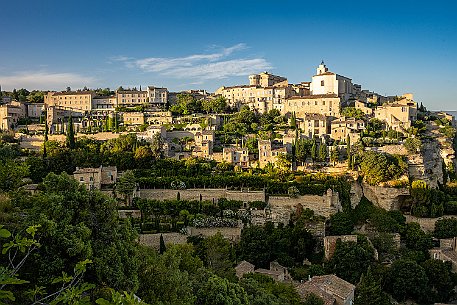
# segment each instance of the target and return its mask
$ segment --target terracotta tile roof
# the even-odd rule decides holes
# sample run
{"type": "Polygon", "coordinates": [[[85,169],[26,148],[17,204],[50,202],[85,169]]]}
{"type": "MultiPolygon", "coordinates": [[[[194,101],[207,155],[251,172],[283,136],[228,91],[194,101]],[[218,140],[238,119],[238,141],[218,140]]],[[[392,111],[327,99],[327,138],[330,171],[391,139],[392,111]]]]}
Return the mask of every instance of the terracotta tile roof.
{"type": "Polygon", "coordinates": [[[344,300],[348,298],[352,294],[355,289],[354,285],[340,278],[335,275],[325,275],[321,276],[314,276],[310,282],[314,285],[318,287],[326,292],[338,297],[344,300]]]}
{"type": "Polygon", "coordinates": [[[309,281],[308,282],[302,283],[294,287],[302,299],[305,299],[309,294],[313,294],[323,299],[324,303],[324,305],[334,305],[335,301],[335,298],[330,294],[321,289],[313,284],[309,281]]]}

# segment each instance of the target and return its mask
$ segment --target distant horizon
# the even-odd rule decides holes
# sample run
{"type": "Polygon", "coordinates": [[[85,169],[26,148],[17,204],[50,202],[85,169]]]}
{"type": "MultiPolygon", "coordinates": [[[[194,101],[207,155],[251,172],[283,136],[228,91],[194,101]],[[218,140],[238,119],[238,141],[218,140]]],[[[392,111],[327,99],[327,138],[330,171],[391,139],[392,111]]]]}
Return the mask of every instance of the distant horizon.
{"type": "Polygon", "coordinates": [[[442,109],[454,108],[457,103],[457,82],[454,75],[457,70],[457,19],[453,14],[457,8],[457,2],[437,0],[431,5],[421,5],[412,0],[398,1],[388,0],[378,3],[356,0],[349,3],[330,3],[324,7],[321,3],[293,1],[280,5],[270,0],[217,2],[204,0],[167,2],[139,0],[133,4],[121,0],[65,2],[53,0],[42,2],[25,0],[21,1],[7,1],[1,5],[5,13],[0,20],[0,34],[3,40],[0,50],[0,84],[3,90],[26,88],[30,90],[62,90],[66,88],[136,86],[142,84],[166,87],[173,91],[201,89],[213,92],[219,87],[247,84],[249,74],[266,71],[286,77],[292,84],[310,80],[322,59],[331,71],[350,78],[365,89],[387,96],[413,93],[416,101],[442,109]]]}

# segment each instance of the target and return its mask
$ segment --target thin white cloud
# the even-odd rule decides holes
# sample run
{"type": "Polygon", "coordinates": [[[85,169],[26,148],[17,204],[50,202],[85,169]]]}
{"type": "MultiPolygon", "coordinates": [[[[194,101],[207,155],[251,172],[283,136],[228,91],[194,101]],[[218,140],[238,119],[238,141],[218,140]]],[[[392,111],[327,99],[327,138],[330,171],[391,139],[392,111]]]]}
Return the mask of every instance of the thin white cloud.
{"type": "Polygon", "coordinates": [[[0,84],[4,90],[11,90],[14,88],[26,88],[30,90],[62,90],[69,86],[73,88],[81,88],[85,86],[90,86],[96,83],[96,79],[93,77],[89,77],[74,73],[56,73],[44,71],[23,71],[7,76],[0,75],[0,84]]]}
{"type": "Polygon", "coordinates": [[[232,76],[241,76],[259,72],[271,68],[271,64],[262,58],[227,58],[238,52],[248,48],[244,43],[240,43],[227,48],[221,48],[219,51],[208,54],[195,54],[182,57],[169,58],[153,57],[138,59],[134,59],[124,56],[111,57],[111,59],[116,61],[123,62],[129,68],[137,68],[145,72],[151,72],[158,73],[165,76],[184,79],[191,78],[195,81],[199,82],[210,79],[220,79],[232,76]]]}

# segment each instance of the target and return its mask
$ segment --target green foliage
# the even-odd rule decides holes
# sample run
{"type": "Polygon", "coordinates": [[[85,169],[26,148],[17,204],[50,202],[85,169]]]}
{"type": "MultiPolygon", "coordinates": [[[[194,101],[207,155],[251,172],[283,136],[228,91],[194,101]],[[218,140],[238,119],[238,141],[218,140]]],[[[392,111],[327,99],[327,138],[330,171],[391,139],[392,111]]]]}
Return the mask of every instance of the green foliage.
{"type": "Polygon", "coordinates": [[[17,188],[22,185],[22,179],[27,176],[29,172],[27,164],[10,159],[3,161],[0,160],[0,190],[6,191],[10,191],[17,188]]]}
{"type": "Polygon", "coordinates": [[[202,109],[202,102],[198,100],[197,100],[190,94],[181,93],[177,95],[177,99],[176,104],[171,106],[169,109],[173,114],[186,115],[196,113],[200,113],[202,109]]]}
{"type": "Polygon", "coordinates": [[[402,235],[402,239],[405,241],[407,248],[420,251],[426,251],[432,247],[432,237],[430,234],[426,233],[421,229],[419,224],[415,222],[407,223],[405,231],[402,235]]]}
{"type": "Polygon", "coordinates": [[[366,181],[371,185],[377,185],[382,182],[400,178],[405,173],[407,169],[407,165],[405,161],[399,156],[395,156],[387,154],[375,152],[376,151],[367,151],[362,154],[361,158],[360,167],[366,181]]]}
{"type": "Polygon", "coordinates": [[[437,303],[439,302],[442,303],[448,302],[450,298],[454,295],[454,288],[456,284],[456,277],[452,270],[452,266],[451,262],[446,262],[439,260],[430,259],[421,264],[428,278],[428,289],[430,293],[428,297],[429,301],[437,303]]]}
{"type": "Polygon", "coordinates": [[[417,138],[407,138],[404,142],[403,144],[404,146],[410,154],[414,154],[420,151],[422,144],[421,140],[417,138]]]}
{"type": "Polygon", "coordinates": [[[266,268],[270,262],[276,260],[281,264],[287,266],[291,266],[302,263],[304,259],[312,255],[316,242],[310,233],[305,228],[304,220],[300,219],[295,225],[283,227],[279,225],[276,229],[271,223],[267,223],[264,227],[257,226],[253,226],[243,229],[241,235],[241,239],[238,245],[238,252],[241,260],[249,261],[258,267],[266,268]]]}
{"type": "Polygon", "coordinates": [[[435,237],[440,239],[447,238],[452,238],[457,236],[457,219],[453,218],[449,219],[442,219],[438,220],[435,224],[435,228],[434,235],[435,237]]]}
{"type": "Polygon", "coordinates": [[[362,119],[365,118],[365,115],[361,109],[358,109],[354,107],[343,107],[341,111],[341,115],[345,117],[350,117],[358,119],[362,119]]]}
{"type": "Polygon", "coordinates": [[[428,279],[425,270],[415,262],[406,260],[396,260],[391,266],[388,276],[388,280],[386,282],[388,291],[399,301],[403,301],[410,298],[420,301],[426,300],[428,291],[427,287],[428,283],[428,279]]]}
{"type": "Polygon", "coordinates": [[[366,239],[359,237],[357,242],[342,242],[341,240],[337,240],[336,247],[334,254],[326,266],[327,271],[335,274],[345,280],[355,284],[359,282],[361,276],[374,261],[374,253],[373,249],[366,239]]]}
{"type": "Polygon", "coordinates": [[[368,268],[368,271],[362,275],[360,281],[356,287],[354,301],[354,305],[389,305],[391,304],[388,297],[385,292],[382,291],[381,282],[375,278],[371,271],[371,268],[368,268]]]}
{"type": "Polygon", "coordinates": [[[44,180],[39,193],[23,198],[14,198],[14,202],[19,205],[25,217],[25,223],[40,224],[43,228],[40,241],[41,245],[40,250],[28,261],[23,275],[25,279],[30,279],[42,286],[51,281],[63,271],[69,273],[68,266],[75,266],[78,262],[90,259],[95,263],[87,272],[88,276],[93,279],[95,284],[104,284],[116,289],[125,290],[131,290],[136,289],[138,282],[137,276],[136,241],[135,233],[128,222],[118,223],[116,203],[98,191],[88,191],[78,182],[66,174],[57,175],[49,174],[44,180]]]}
{"type": "Polygon", "coordinates": [[[197,301],[198,304],[207,305],[248,305],[249,303],[248,297],[244,289],[238,284],[229,282],[227,279],[223,278],[213,275],[208,280],[199,290],[197,293],[198,298],[197,301]]]}
{"type": "Polygon", "coordinates": [[[249,299],[251,305],[276,305],[287,304],[302,305],[300,297],[292,285],[283,283],[276,282],[270,277],[263,275],[253,273],[255,274],[247,274],[241,279],[240,284],[245,290],[248,295],[249,299]]]}
{"type": "Polygon", "coordinates": [[[68,120],[68,121],[68,122],[66,134],[66,144],[69,149],[74,149],[75,147],[75,135],[73,121],[71,114],[68,120]]]}
{"type": "Polygon", "coordinates": [[[344,235],[351,234],[354,228],[353,229],[354,224],[352,219],[350,215],[348,213],[344,212],[339,212],[335,214],[333,214],[330,218],[330,225],[329,234],[332,235],[344,235]]]}
{"type": "Polygon", "coordinates": [[[202,106],[202,110],[208,113],[222,113],[227,107],[226,99],[224,97],[220,96],[213,99],[209,99],[201,101],[202,106]]]}

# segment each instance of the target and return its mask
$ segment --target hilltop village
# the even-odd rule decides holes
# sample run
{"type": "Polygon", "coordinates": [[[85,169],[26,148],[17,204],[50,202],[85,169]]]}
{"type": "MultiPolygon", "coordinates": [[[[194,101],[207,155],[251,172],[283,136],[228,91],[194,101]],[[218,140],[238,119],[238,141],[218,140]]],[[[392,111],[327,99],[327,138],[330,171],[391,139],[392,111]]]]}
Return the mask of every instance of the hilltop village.
{"type": "Polygon", "coordinates": [[[59,305],[70,290],[79,298],[98,299],[96,304],[113,304],[102,298],[132,297],[132,304],[356,304],[440,304],[457,300],[457,178],[455,152],[457,145],[455,117],[447,113],[430,111],[409,92],[387,97],[363,88],[350,78],[333,72],[322,62],[309,82],[292,84],[284,77],[265,72],[249,76],[248,84],[218,88],[213,94],[203,90],[171,92],[161,87],[67,90],[62,92],[17,90],[0,92],[0,167],[1,239],[28,234],[27,243],[21,244],[17,238],[4,246],[4,255],[20,247],[24,259],[18,266],[9,259],[11,278],[28,280],[7,291],[22,301],[30,294],[31,284],[52,290],[63,270],[79,281],[68,280],[57,295],[35,290],[34,302],[53,297],[59,305]]]}

